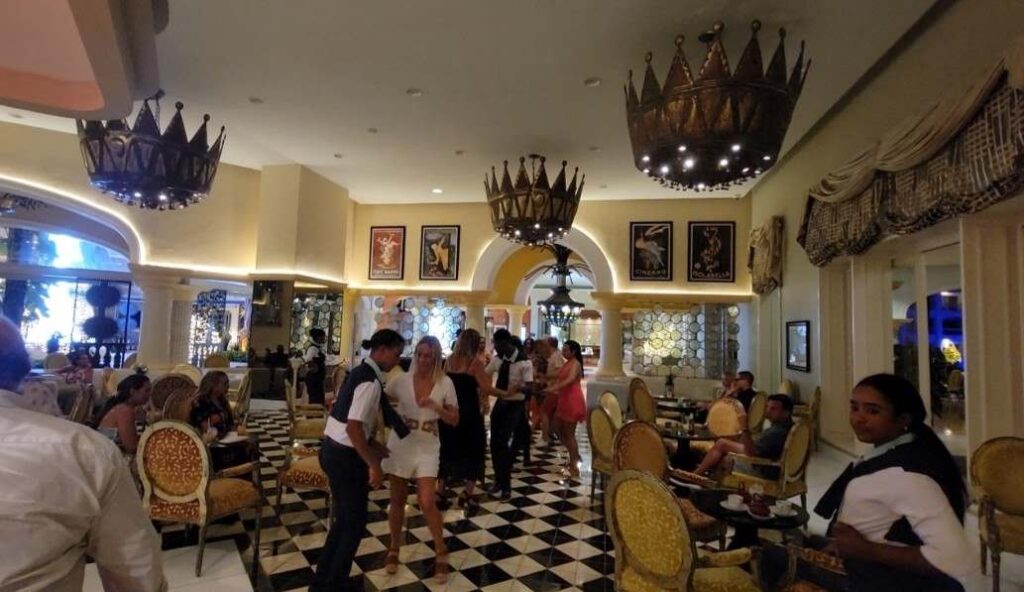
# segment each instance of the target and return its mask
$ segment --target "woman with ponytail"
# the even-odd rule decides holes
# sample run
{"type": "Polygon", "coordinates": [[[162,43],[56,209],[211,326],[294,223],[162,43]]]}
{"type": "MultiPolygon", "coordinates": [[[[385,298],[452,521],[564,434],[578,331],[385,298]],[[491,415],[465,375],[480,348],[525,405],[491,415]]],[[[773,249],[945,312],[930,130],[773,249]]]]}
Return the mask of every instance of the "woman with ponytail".
{"type": "Polygon", "coordinates": [[[117,386],[116,394],[107,400],[95,421],[94,427],[114,440],[123,451],[128,454],[134,454],[137,450],[139,438],[136,429],[136,419],[139,409],[149,401],[152,388],[149,378],[144,373],[137,373],[124,378],[117,386]]]}
{"type": "Polygon", "coordinates": [[[841,557],[853,591],[896,591],[919,590],[959,592],[964,590],[961,580],[973,573],[978,563],[976,553],[971,547],[962,526],[967,500],[965,487],[957,465],[942,442],[925,422],[927,414],[923,401],[914,386],[902,377],[889,374],[876,374],[862,379],[854,389],[850,403],[850,424],[858,440],[874,446],[864,456],[850,465],[828,490],[815,508],[816,513],[830,520],[831,549],[841,557]]]}

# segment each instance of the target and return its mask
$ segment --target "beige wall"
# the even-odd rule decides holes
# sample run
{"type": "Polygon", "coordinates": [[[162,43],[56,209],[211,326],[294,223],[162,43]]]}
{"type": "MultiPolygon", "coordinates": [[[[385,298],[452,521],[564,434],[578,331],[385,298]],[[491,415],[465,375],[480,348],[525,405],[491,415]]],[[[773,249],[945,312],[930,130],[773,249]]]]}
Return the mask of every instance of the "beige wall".
{"type": "MultiPolygon", "coordinates": [[[[574,225],[592,238],[603,251],[614,272],[617,291],[639,292],[681,290],[700,292],[750,293],[750,277],[746,267],[747,238],[750,230],[750,201],[746,199],[682,199],[678,200],[650,200],[582,202],[574,225]],[[686,283],[687,227],[688,221],[736,221],[736,254],[737,282],[730,284],[686,283]],[[674,222],[674,265],[672,282],[629,282],[629,221],[665,221],[674,222]]],[[[346,279],[352,284],[369,289],[436,287],[440,289],[469,289],[477,260],[495,236],[486,205],[482,196],[480,202],[447,204],[356,205],[350,260],[346,279]],[[457,224],[461,226],[461,248],[459,278],[455,282],[419,281],[418,274],[420,232],[423,224],[432,225],[457,224]],[[368,255],[370,226],[406,225],[405,277],[402,282],[368,282],[368,255]]]]}
{"type": "MultiPolygon", "coordinates": [[[[816,129],[765,177],[752,193],[752,217],[754,225],[760,225],[773,215],[783,215],[786,222],[786,247],[783,288],[760,302],[758,352],[777,352],[772,356],[760,356],[759,377],[765,377],[764,386],[773,386],[781,376],[794,380],[806,396],[821,382],[822,347],[820,338],[819,270],[810,264],[805,253],[795,242],[802,218],[808,188],[830,170],[842,164],[868,144],[951,88],[962,88],[985,70],[1021,31],[1020,24],[1024,18],[1024,4],[993,0],[973,0],[954,3],[904,48],[827,121],[816,129]],[[784,371],[779,351],[779,331],[786,321],[805,319],[812,321],[812,374],[784,371]]],[[[846,405],[847,392],[825,392],[825,405],[846,405]]],[[[831,426],[838,432],[841,426],[831,426]]]]}

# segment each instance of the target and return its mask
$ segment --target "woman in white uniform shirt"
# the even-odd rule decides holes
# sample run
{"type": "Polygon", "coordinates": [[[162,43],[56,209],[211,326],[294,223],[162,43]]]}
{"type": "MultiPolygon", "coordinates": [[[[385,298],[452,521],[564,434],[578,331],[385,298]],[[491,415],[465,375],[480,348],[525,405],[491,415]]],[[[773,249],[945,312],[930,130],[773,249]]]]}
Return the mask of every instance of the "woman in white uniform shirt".
{"type": "Polygon", "coordinates": [[[928,590],[932,592],[963,592],[961,581],[977,569],[977,553],[970,545],[962,526],[967,497],[963,481],[951,455],[925,421],[926,411],[919,393],[906,379],[890,374],[878,374],[862,379],[854,389],[850,404],[850,423],[858,439],[875,446],[844,472],[832,485],[815,508],[815,512],[833,521],[830,530],[832,549],[842,558],[852,591],[893,591],[928,590]]]}
{"type": "Polygon", "coordinates": [[[389,383],[388,392],[397,402],[397,410],[411,431],[408,437],[400,439],[392,433],[387,444],[390,456],[383,461],[383,470],[390,475],[389,525],[391,545],[385,560],[386,571],[391,574],[397,571],[409,480],[416,480],[417,498],[433,539],[436,554],[435,577],[439,583],[446,583],[449,570],[448,554],[443,538],[443,517],[436,505],[436,490],[440,451],[440,443],[437,425],[439,420],[453,426],[458,424],[459,418],[457,398],[453,382],[443,371],[441,345],[435,337],[425,336],[417,344],[410,372],[400,375],[389,383]]]}

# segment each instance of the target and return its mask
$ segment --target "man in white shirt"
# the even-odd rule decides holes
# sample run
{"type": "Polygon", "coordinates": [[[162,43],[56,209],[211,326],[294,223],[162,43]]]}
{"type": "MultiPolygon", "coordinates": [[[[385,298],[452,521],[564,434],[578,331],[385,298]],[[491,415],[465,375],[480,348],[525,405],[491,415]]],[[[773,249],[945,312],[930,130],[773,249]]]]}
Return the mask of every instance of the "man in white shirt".
{"type": "Polygon", "coordinates": [[[5,317],[0,317],[0,470],[5,484],[0,489],[0,539],[4,546],[0,563],[0,592],[69,592],[82,590],[86,553],[95,559],[106,592],[145,592],[167,590],[161,566],[159,539],[143,508],[123,456],[113,442],[90,428],[25,408],[16,389],[31,367],[17,327],[5,317]]]}
{"type": "Polygon", "coordinates": [[[522,354],[521,345],[517,346],[516,342],[507,330],[499,329],[492,337],[497,355],[489,365],[486,371],[490,374],[497,373],[495,390],[498,400],[491,413],[491,433],[490,446],[494,469],[494,484],[488,491],[489,495],[501,500],[508,500],[511,496],[511,476],[514,460],[512,442],[515,431],[526,419],[525,395],[534,379],[532,363],[522,354]]]}

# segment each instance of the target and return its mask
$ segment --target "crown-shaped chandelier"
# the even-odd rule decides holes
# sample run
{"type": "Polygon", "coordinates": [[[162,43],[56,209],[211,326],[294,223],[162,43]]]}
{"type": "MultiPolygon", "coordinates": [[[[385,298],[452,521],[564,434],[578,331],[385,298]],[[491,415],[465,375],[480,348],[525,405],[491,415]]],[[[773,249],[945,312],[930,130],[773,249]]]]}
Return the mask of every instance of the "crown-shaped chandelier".
{"type": "Polygon", "coordinates": [[[549,185],[544,156],[530,154],[531,168],[529,175],[525,166],[525,158],[521,156],[519,170],[513,184],[508,167],[508,161],[504,161],[504,172],[500,186],[493,166],[489,178],[485,173],[485,187],[493,228],[498,234],[511,241],[536,246],[547,244],[564,237],[570,230],[579,205],[584,183],[585,174],[577,181],[578,167],[574,172],[571,182],[567,186],[565,170],[567,162],[563,160],[561,169],[553,185],[549,185]]]}
{"type": "Polygon", "coordinates": [[[216,174],[225,140],[225,131],[223,127],[212,147],[208,145],[207,130],[208,114],[193,137],[189,141],[181,115],[182,103],[176,102],[176,112],[162,134],[159,125],[159,101],[163,94],[161,90],[153,98],[144,100],[134,125],[129,129],[127,119],[103,121],[77,121],[77,128],[83,157],[92,185],[127,204],[157,210],[176,209],[200,201],[208,194],[216,174]],[[150,108],[149,100],[156,102],[156,114],[150,108]]]}
{"type": "Polygon", "coordinates": [[[696,76],[692,72],[683,51],[684,36],[676,37],[677,49],[664,85],[660,85],[651,65],[652,55],[649,51],[645,57],[647,63],[641,95],[636,94],[631,72],[625,89],[627,120],[636,167],[661,184],[676,189],[702,190],[725,187],[762,173],[775,163],[810,65],[804,66],[804,44],[788,78],[784,45],[785,29],[779,31],[780,41],[766,71],[762,68],[762,55],[757,36],[761,23],[755,20],[751,25],[752,35],[735,70],[731,72],[721,36],[725,26],[720,22],[698,38],[707,45],[707,54],[696,76]]]}
{"type": "Polygon", "coordinates": [[[586,269],[586,265],[578,264],[570,265],[568,261],[572,251],[563,245],[555,244],[549,244],[544,247],[553,252],[556,258],[556,263],[546,268],[556,280],[556,285],[552,290],[552,295],[537,304],[550,324],[566,329],[578,318],[583,309],[583,304],[572,299],[567,283],[567,278],[574,269],[586,269]]]}

